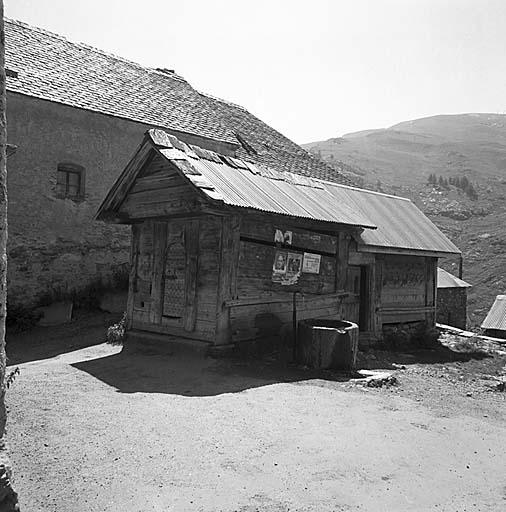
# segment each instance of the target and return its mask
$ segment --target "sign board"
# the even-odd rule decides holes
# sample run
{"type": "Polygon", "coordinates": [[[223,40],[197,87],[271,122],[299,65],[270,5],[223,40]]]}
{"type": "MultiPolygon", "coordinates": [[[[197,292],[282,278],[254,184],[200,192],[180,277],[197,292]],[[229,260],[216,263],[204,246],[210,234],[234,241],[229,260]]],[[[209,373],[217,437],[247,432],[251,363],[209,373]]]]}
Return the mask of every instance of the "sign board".
{"type": "Polygon", "coordinates": [[[302,272],[307,273],[318,274],[320,269],[321,255],[310,253],[304,253],[303,263],[302,268],[302,272]]]}

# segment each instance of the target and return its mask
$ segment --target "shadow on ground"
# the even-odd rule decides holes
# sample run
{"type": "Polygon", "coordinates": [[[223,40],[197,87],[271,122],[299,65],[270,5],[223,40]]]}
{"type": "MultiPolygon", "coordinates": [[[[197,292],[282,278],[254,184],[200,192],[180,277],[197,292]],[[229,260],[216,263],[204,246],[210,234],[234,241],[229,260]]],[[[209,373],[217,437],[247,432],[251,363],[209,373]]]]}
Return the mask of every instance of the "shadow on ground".
{"type": "Polygon", "coordinates": [[[322,379],[342,382],[350,380],[353,376],[349,374],[304,369],[287,364],[283,359],[272,355],[259,359],[250,358],[234,359],[217,359],[192,352],[156,353],[129,352],[123,351],[106,357],[74,363],[72,366],[93,376],[123,393],[133,393],[138,392],[175,394],[185,396],[212,396],[228,393],[240,392],[248,389],[286,382],[300,382],[315,379],[322,379]]]}
{"type": "Polygon", "coordinates": [[[46,327],[36,327],[27,331],[16,333],[8,331],[6,347],[7,355],[7,364],[11,366],[33,361],[46,359],[83,348],[103,343],[105,340],[107,328],[119,320],[122,315],[97,312],[79,313],[72,322],[56,326],[46,327]]]}

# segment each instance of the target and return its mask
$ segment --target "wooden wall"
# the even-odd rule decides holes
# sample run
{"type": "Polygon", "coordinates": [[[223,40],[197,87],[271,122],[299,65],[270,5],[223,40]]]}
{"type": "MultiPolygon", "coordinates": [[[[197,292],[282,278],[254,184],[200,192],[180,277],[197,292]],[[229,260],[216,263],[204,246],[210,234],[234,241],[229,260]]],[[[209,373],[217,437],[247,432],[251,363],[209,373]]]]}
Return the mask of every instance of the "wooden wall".
{"type": "Polygon", "coordinates": [[[125,219],[141,219],[168,216],[178,214],[190,214],[198,210],[198,196],[192,185],[182,178],[172,164],[152,150],[144,169],[136,179],[132,187],[128,193],[119,210],[119,214],[125,219]]]}
{"type": "Polygon", "coordinates": [[[237,277],[234,296],[227,300],[229,324],[229,341],[236,342],[279,333],[287,326],[291,327],[294,304],[294,292],[296,297],[297,319],[316,318],[341,318],[356,321],[358,313],[357,299],[346,291],[348,247],[351,239],[343,233],[328,234],[297,228],[283,219],[244,217],[239,229],[239,247],[237,277]],[[321,259],[319,273],[308,273],[302,272],[294,284],[287,284],[273,279],[273,267],[276,256],[280,252],[303,255],[305,252],[319,255],[321,259]],[[289,243],[275,242],[276,232],[284,234],[291,232],[289,243]]]}
{"type": "Polygon", "coordinates": [[[418,256],[382,255],[381,315],[383,324],[419,321],[426,321],[432,324],[435,320],[435,310],[437,258],[418,256]]]}
{"type": "Polygon", "coordinates": [[[200,218],[174,219],[163,221],[146,221],[133,227],[132,265],[127,316],[129,328],[177,335],[209,341],[213,341],[216,333],[217,300],[221,235],[221,219],[212,215],[200,218]]]}

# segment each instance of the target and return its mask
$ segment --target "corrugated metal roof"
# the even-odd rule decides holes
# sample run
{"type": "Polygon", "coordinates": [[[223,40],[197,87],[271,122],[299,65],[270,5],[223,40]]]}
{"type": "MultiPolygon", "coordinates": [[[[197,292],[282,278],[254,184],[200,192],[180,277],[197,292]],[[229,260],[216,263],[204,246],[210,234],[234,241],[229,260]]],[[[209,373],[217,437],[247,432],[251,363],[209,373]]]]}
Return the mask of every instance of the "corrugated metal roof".
{"type": "Polygon", "coordinates": [[[339,203],[343,202],[374,221],[378,228],[374,231],[368,230],[362,233],[359,240],[359,245],[385,250],[390,248],[441,253],[460,254],[460,251],[409,199],[336,184],[326,188],[332,193],[339,203]]]}
{"type": "Polygon", "coordinates": [[[437,288],[460,288],[473,286],[441,268],[438,268],[437,279],[437,288]]]}
{"type": "Polygon", "coordinates": [[[497,295],[497,296],[489,312],[483,322],[481,327],[485,329],[506,330],[506,295],[497,295]]]}
{"type": "Polygon", "coordinates": [[[186,152],[180,152],[180,157],[175,159],[174,149],[160,149],[161,153],[178,166],[190,181],[212,199],[219,200],[228,205],[259,210],[267,212],[327,222],[343,224],[375,229],[375,224],[359,211],[354,210],[344,203],[338,203],[324,186],[314,186],[311,180],[304,184],[300,177],[294,176],[287,172],[280,172],[262,166],[221,157],[217,162],[214,154],[212,158],[192,157],[186,152]],[[198,175],[188,169],[186,165],[180,165],[180,159],[189,162],[198,175]],[[203,178],[206,184],[202,186],[203,178]]]}
{"type": "MultiPolygon", "coordinates": [[[[208,198],[232,206],[338,224],[343,224],[366,228],[358,237],[359,248],[371,252],[401,252],[405,250],[443,254],[447,253],[456,254],[460,253],[457,247],[408,199],[378,193],[275,169],[261,164],[224,156],[196,146],[189,146],[163,130],[153,129],[148,131],[146,143],[153,145],[165,158],[178,167],[185,177],[208,198]]],[[[115,212],[113,204],[121,204],[121,194],[126,194],[128,189],[120,186],[122,180],[133,179],[127,167],[99,209],[96,218],[103,218],[106,214],[115,212]]]]}
{"type": "Polygon", "coordinates": [[[177,165],[179,161],[186,161],[180,168],[193,183],[211,198],[220,200],[229,205],[328,222],[339,223],[369,228],[362,232],[358,240],[359,246],[377,252],[402,249],[438,253],[460,254],[459,249],[408,199],[379,193],[278,170],[262,165],[225,157],[201,148],[186,145],[173,136],[159,130],[150,130],[149,135],[154,143],[168,149],[159,149],[163,155],[177,165]]]}
{"type": "Polygon", "coordinates": [[[262,165],[303,175],[353,186],[353,181],[332,166],[313,155],[265,123],[243,107],[225,100],[201,93],[202,97],[222,120],[224,125],[233,130],[240,145],[236,151],[236,156],[262,165]]]}

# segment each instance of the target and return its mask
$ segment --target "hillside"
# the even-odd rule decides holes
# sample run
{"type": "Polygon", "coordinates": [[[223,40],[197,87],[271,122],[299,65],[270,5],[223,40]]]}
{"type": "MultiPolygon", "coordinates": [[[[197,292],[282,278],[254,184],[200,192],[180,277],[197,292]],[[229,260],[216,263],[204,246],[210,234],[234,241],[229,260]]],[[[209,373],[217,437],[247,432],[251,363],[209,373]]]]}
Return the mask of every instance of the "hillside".
{"type": "MultiPolygon", "coordinates": [[[[490,114],[464,114],[460,115],[443,115],[403,122],[386,129],[362,131],[327,140],[302,145],[308,150],[349,175],[362,186],[411,198],[462,250],[464,258],[464,278],[474,286],[470,291],[468,311],[472,325],[482,321],[496,294],[506,292],[506,136],[506,115],[490,114]]],[[[450,271],[457,273],[457,261],[445,260],[441,264],[450,271]]]]}

